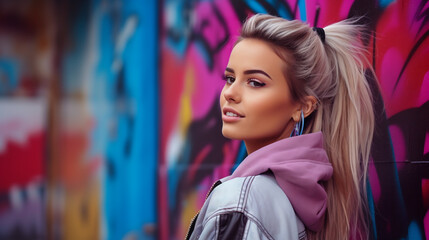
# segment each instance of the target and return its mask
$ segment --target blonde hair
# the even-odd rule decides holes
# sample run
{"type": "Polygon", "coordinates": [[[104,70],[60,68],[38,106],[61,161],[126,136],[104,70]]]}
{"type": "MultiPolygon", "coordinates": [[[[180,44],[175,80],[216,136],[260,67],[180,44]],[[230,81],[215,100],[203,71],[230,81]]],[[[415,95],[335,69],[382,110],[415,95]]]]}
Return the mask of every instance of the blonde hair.
{"type": "Polygon", "coordinates": [[[316,31],[303,22],[296,20],[289,21],[281,18],[262,14],[257,14],[247,20],[243,26],[239,40],[247,38],[255,38],[267,42],[286,63],[283,70],[291,90],[292,97],[297,101],[304,101],[304,96],[315,96],[318,102],[316,110],[305,119],[306,133],[322,131],[326,150],[334,170],[332,179],[326,183],[326,190],[328,194],[328,204],[325,222],[322,230],[318,232],[308,232],[309,239],[367,239],[369,232],[368,212],[366,192],[366,179],[367,169],[374,128],[374,117],[371,90],[365,76],[365,70],[372,71],[359,37],[363,32],[363,26],[358,25],[352,20],[347,20],[330,25],[324,28],[325,34],[325,42],[321,40],[316,31]]]}

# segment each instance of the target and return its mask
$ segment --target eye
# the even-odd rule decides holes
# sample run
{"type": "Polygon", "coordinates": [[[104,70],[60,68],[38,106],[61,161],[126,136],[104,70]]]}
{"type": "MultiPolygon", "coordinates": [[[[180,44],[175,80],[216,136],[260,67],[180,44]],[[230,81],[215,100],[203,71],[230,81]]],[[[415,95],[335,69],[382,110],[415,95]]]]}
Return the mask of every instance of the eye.
{"type": "Polygon", "coordinates": [[[225,80],[227,84],[232,85],[230,84],[234,83],[235,79],[233,76],[228,75],[224,75],[223,78],[224,82],[225,80]]]}
{"type": "Polygon", "coordinates": [[[258,88],[261,87],[265,86],[265,83],[263,83],[259,81],[254,79],[250,79],[248,82],[248,84],[252,87],[258,88]]]}

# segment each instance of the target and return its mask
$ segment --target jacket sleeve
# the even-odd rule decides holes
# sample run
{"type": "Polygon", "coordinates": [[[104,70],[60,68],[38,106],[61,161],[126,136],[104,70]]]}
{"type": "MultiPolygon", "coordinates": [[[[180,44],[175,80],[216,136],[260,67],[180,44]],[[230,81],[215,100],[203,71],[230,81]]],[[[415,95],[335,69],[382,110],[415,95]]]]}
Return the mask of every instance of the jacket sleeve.
{"type": "Polygon", "coordinates": [[[196,239],[205,239],[228,240],[245,240],[256,239],[254,240],[263,239],[274,239],[268,235],[268,233],[263,231],[256,223],[249,219],[244,213],[240,212],[228,212],[226,213],[220,214],[213,217],[205,224],[202,230],[201,235],[196,239]]]}

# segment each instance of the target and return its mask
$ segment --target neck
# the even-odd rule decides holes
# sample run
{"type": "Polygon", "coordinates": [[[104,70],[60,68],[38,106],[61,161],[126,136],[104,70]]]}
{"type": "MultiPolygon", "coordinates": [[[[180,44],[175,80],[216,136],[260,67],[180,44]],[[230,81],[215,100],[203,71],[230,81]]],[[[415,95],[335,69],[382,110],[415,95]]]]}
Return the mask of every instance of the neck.
{"type": "Polygon", "coordinates": [[[248,155],[261,148],[270,144],[289,137],[291,133],[291,130],[287,130],[289,131],[284,131],[280,136],[272,138],[260,139],[248,139],[244,140],[247,152],[248,155]]]}

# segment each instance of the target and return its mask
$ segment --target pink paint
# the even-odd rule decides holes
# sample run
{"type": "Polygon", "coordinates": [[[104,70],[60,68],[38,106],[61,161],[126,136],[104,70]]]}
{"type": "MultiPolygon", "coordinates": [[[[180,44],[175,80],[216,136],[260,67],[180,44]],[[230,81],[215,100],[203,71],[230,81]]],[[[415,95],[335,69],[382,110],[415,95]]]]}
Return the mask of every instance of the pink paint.
{"type": "MultiPolygon", "coordinates": [[[[305,8],[306,6],[307,21],[311,27],[314,25],[317,10],[319,7],[319,17],[317,25],[319,27],[325,27],[328,25],[346,18],[348,14],[348,11],[352,3],[348,1],[330,0],[322,0],[318,1],[306,1],[305,8]]],[[[299,15],[299,10],[297,13],[297,18],[300,19],[302,18],[299,15]]],[[[295,6],[294,2],[291,6],[295,6]]]]}
{"type": "Polygon", "coordinates": [[[402,133],[400,129],[400,128],[395,125],[391,125],[390,127],[389,125],[389,130],[393,146],[394,152],[397,168],[399,170],[401,170],[404,165],[406,161],[405,141],[402,133]]]}
{"type": "Polygon", "coordinates": [[[400,72],[404,58],[403,58],[399,49],[395,48],[391,47],[393,48],[388,49],[383,57],[380,72],[380,79],[379,79],[382,85],[383,92],[387,93],[384,95],[390,96],[393,92],[394,86],[396,79],[400,72]]]}
{"type": "Polygon", "coordinates": [[[210,48],[214,49],[218,43],[220,41],[226,37],[229,33],[223,28],[222,24],[216,16],[213,10],[212,3],[207,1],[203,1],[196,7],[195,12],[196,20],[197,22],[196,27],[197,31],[202,31],[200,33],[208,43],[210,48]]]}
{"type": "Polygon", "coordinates": [[[423,207],[427,210],[429,210],[429,179],[422,179],[422,193],[423,207]]]}
{"type": "Polygon", "coordinates": [[[381,194],[381,189],[378,175],[376,169],[375,165],[372,159],[371,158],[368,168],[369,180],[370,182],[372,193],[375,204],[378,204],[381,194]]]}
{"type": "Polygon", "coordinates": [[[426,2],[426,3],[423,7],[421,11],[422,12],[427,12],[429,9],[429,2],[426,2]]]}
{"type": "MultiPolygon", "coordinates": [[[[354,1],[346,0],[342,1],[338,0],[321,0],[319,1],[306,1],[306,5],[307,21],[312,27],[315,20],[315,16],[317,8],[320,7],[320,10],[318,22],[318,27],[324,27],[335,22],[342,20],[347,18],[350,8],[354,1]]],[[[295,6],[295,3],[292,3],[291,6],[295,6]]]]}
{"type": "Polygon", "coordinates": [[[169,197],[168,192],[167,186],[168,188],[168,182],[167,175],[168,177],[167,169],[166,165],[161,165],[158,171],[159,175],[158,182],[159,180],[158,189],[158,204],[162,207],[158,207],[159,223],[161,227],[162,225],[162,231],[160,231],[159,239],[164,240],[168,239],[169,235],[170,228],[169,223],[169,216],[168,201],[169,197]]]}
{"type": "Polygon", "coordinates": [[[396,80],[399,75],[404,59],[399,49],[391,47],[393,48],[388,49],[384,55],[382,60],[380,72],[379,76],[379,80],[381,85],[381,88],[386,105],[386,111],[388,116],[392,116],[390,105],[394,104],[394,98],[401,95],[400,93],[403,88],[404,90],[404,85],[407,81],[400,81],[398,86],[397,86],[394,94],[391,94],[394,92],[394,88],[396,80]]]}
{"type": "Polygon", "coordinates": [[[225,144],[224,145],[223,150],[224,156],[224,160],[222,163],[222,167],[224,171],[222,177],[224,177],[230,175],[231,170],[234,164],[239,147],[240,141],[236,140],[234,140],[225,144]]]}
{"type": "Polygon", "coordinates": [[[429,101],[429,72],[428,70],[424,76],[423,81],[421,85],[419,97],[418,104],[419,106],[423,104],[428,101],[429,101]]]}
{"type": "Polygon", "coordinates": [[[213,182],[211,177],[207,177],[203,179],[199,185],[197,196],[197,202],[198,206],[192,206],[195,207],[198,209],[197,211],[201,208],[204,203],[206,199],[206,197],[210,189],[213,182]]]}
{"type": "MultiPolygon", "coordinates": [[[[223,3],[221,6],[223,17],[227,23],[228,27],[227,31],[231,36],[225,46],[214,55],[213,65],[213,69],[209,69],[199,49],[194,44],[190,46],[189,53],[186,58],[186,65],[191,66],[195,72],[195,76],[199,78],[195,80],[192,95],[192,103],[193,118],[198,119],[204,117],[214,102],[214,101],[218,101],[220,93],[224,85],[222,78],[225,68],[227,65],[230,53],[237,38],[238,37],[241,26],[240,22],[230,16],[235,16],[232,8],[227,1],[218,1],[223,3]]],[[[221,27],[215,18],[210,18],[210,22],[213,22],[214,29],[207,29],[211,31],[203,33],[206,39],[214,39],[214,37],[210,35],[219,32],[217,29],[221,27]]],[[[206,6],[199,8],[199,11],[195,14],[204,16],[209,11],[206,6]]],[[[220,5],[221,3],[216,4],[220,5]]]]}
{"type": "Polygon", "coordinates": [[[347,17],[351,7],[354,1],[347,0],[343,0],[345,1],[342,1],[340,11],[340,18],[345,19],[347,17]]]}
{"type": "Polygon", "coordinates": [[[394,2],[393,4],[389,5],[389,7],[392,11],[389,20],[389,25],[393,28],[397,29],[402,23],[401,22],[403,21],[401,12],[402,12],[404,8],[399,5],[404,2],[394,2]]]}
{"type": "Polygon", "coordinates": [[[186,66],[192,69],[192,76],[187,77],[193,77],[193,83],[191,95],[191,99],[192,113],[193,119],[198,119],[202,118],[206,116],[211,107],[214,102],[212,101],[218,101],[218,97],[220,90],[219,84],[222,83],[221,74],[219,73],[210,72],[205,62],[200,53],[198,48],[194,45],[192,45],[189,50],[186,61],[186,66]]]}
{"type": "Polygon", "coordinates": [[[194,162],[190,165],[188,170],[187,179],[188,181],[192,181],[196,174],[196,173],[202,165],[201,163],[206,157],[209,153],[212,148],[212,146],[210,145],[205,145],[200,151],[195,158],[194,162]]]}

